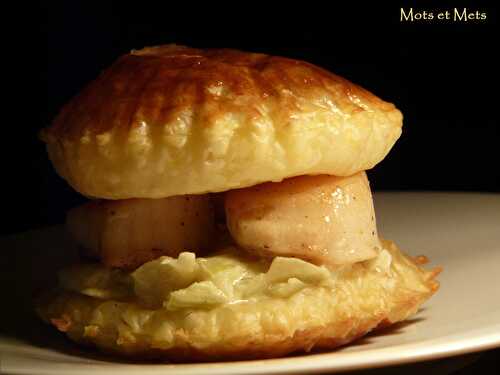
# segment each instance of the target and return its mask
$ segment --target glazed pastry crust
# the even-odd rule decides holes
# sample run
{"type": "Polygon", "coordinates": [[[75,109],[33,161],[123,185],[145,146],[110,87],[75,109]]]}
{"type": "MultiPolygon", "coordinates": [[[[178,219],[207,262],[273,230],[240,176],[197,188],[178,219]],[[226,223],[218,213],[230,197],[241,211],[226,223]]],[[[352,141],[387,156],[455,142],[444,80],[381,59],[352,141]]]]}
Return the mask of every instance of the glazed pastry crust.
{"type": "Polygon", "coordinates": [[[61,110],[51,126],[41,131],[41,138],[46,142],[49,155],[58,173],[70,183],[74,189],[87,196],[111,199],[142,198],[158,198],[176,195],[225,191],[300,175],[328,174],[346,176],[371,168],[384,158],[401,133],[402,115],[395,107],[345,79],[306,62],[279,57],[229,50],[202,50],[173,45],[166,45],[134,51],[121,57],[61,110]]]}
{"type": "Polygon", "coordinates": [[[68,292],[56,292],[40,299],[37,312],[45,321],[54,325],[71,339],[85,345],[97,346],[100,350],[136,359],[155,359],[179,362],[194,361],[210,361],[275,357],[294,352],[307,352],[313,349],[331,349],[352,341],[379,327],[389,325],[408,318],[438,289],[439,285],[435,278],[440,271],[439,267],[428,272],[419,266],[426,261],[423,257],[411,258],[403,254],[392,242],[384,241],[384,246],[393,257],[389,272],[383,272],[377,267],[367,266],[364,262],[353,265],[351,271],[340,274],[336,289],[330,290],[318,286],[309,288],[291,297],[217,307],[210,310],[192,310],[184,314],[169,315],[162,310],[151,313],[142,307],[132,303],[114,301],[111,310],[102,309],[103,300],[68,292]],[[102,321],[102,325],[96,325],[94,321],[102,321]],[[131,316],[137,317],[132,324],[131,316]],[[103,318],[108,313],[110,318],[103,318]]]}

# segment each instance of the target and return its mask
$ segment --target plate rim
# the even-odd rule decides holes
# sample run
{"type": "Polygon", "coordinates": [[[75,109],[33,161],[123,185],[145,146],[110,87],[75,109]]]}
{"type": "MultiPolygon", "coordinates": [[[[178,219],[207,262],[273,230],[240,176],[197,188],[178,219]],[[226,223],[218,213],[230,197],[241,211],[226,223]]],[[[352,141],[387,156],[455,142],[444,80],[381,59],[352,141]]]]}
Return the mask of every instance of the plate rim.
{"type": "MultiPolygon", "coordinates": [[[[365,350],[360,357],[358,352],[338,352],[309,354],[300,356],[257,360],[187,364],[179,364],[115,363],[93,360],[86,363],[77,363],[82,367],[70,370],[72,374],[86,374],[94,367],[102,367],[96,371],[106,372],[110,370],[116,371],[125,370],[130,374],[154,375],[159,374],[176,374],[180,375],[197,374],[201,375],[254,374],[294,374],[306,371],[310,373],[327,371],[338,372],[407,364],[456,356],[500,347],[500,323],[488,328],[494,332],[478,335],[472,338],[463,337],[466,333],[461,333],[423,341],[417,343],[399,344],[397,352],[390,346],[365,350]],[[359,357],[359,361],[354,363],[350,357],[359,357]],[[326,363],[329,359],[333,360],[331,367],[326,363]],[[428,346],[431,341],[439,341],[432,346],[428,346]],[[460,338],[450,339],[455,336],[460,338]]],[[[56,366],[34,369],[33,367],[13,366],[5,354],[9,352],[9,345],[0,342],[2,369],[5,373],[41,375],[52,374],[67,374],[68,368],[75,362],[57,362],[56,366]]],[[[467,335],[473,334],[475,330],[467,331],[467,335]]],[[[485,327],[476,331],[486,331],[485,327]]]]}

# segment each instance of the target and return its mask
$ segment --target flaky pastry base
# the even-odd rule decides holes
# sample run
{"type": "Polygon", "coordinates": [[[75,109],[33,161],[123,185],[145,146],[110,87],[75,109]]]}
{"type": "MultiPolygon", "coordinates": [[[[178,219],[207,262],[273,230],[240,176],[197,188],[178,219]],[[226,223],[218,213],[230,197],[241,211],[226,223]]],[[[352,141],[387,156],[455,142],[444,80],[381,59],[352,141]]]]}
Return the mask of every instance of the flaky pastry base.
{"type": "Polygon", "coordinates": [[[382,272],[376,267],[369,267],[363,262],[353,265],[350,271],[339,275],[335,288],[310,287],[288,298],[277,298],[248,303],[227,304],[208,310],[194,310],[171,313],[162,309],[150,311],[134,303],[105,301],[71,292],[57,291],[44,296],[38,302],[37,311],[43,320],[55,326],[72,340],[85,345],[95,346],[102,351],[136,359],[152,359],[179,362],[267,358],[282,356],[294,352],[308,352],[314,349],[331,349],[348,343],[379,327],[384,327],[406,319],[416,313],[420,305],[437,291],[439,284],[435,279],[441,268],[425,271],[420,265],[426,262],[426,257],[412,258],[404,254],[391,241],[384,241],[384,248],[390,252],[392,261],[388,272],[382,272]],[[100,326],[91,323],[97,319],[104,323],[100,326]],[[107,309],[102,309],[103,302],[108,304],[107,309]]]}

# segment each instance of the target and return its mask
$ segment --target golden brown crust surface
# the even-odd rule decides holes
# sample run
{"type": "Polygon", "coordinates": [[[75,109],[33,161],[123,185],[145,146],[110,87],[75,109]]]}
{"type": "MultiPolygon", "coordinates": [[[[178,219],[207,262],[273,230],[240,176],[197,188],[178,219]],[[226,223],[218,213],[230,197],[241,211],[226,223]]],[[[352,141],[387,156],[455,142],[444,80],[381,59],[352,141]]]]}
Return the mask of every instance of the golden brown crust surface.
{"type": "Polygon", "coordinates": [[[59,173],[77,190],[86,195],[112,199],[165,197],[175,195],[214,192],[249,186],[266,181],[278,181],[291,176],[322,173],[343,176],[371,168],[385,156],[401,133],[402,115],[392,104],[383,101],[351,82],[306,62],[279,57],[229,50],[202,50],[173,45],[167,45],[134,51],[121,57],[61,110],[51,126],[41,132],[50,156],[59,173]]]}
{"type": "Polygon", "coordinates": [[[347,272],[339,274],[337,286],[333,289],[318,287],[307,289],[286,299],[275,299],[223,306],[208,310],[190,310],[185,314],[169,314],[162,310],[151,311],[134,304],[101,300],[69,292],[59,292],[39,302],[38,313],[45,320],[64,332],[73,340],[86,345],[97,346],[100,350],[138,359],[149,358],[176,361],[211,361],[231,359],[268,358],[295,352],[307,352],[313,349],[331,349],[349,342],[380,326],[386,326],[405,319],[414,314],[422,303],[435,293],[439,286],[435,278],[439,272],[439,267],[429,272],[419,267],[420,260],[405,256],[393,243],[386,241],[385,246],[393,258],[387,273],[376,264],[360,263],[347,272]]]}

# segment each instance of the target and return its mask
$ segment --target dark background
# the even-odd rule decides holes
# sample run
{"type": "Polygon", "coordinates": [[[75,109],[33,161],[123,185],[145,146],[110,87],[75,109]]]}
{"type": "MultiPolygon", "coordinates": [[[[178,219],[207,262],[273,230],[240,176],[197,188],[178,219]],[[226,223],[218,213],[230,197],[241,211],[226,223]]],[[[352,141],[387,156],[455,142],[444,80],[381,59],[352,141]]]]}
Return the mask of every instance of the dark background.
{"type": "MultiPolygon", "coordinates": [[[[8,211],[2,232],[9,233],[63,221],[65,210],[83,200],[53,170],[46,156],[44,146],[36,137],[39,129],[49,124],[61,106],[120,55],[134,48],[172,42],[199,47],[227,47],[277,54],[309,61],[333,71],[365,87],[384,99],[395,103],[405,116],[402,136],[386,159],[369,173],[373,189],[378,190],[432,190],[500,192],[500,185],[498,108],[497,11],[490,5],[469,1],[469,9],[487,12],[487,21],[451,22],[424,21],[400,23],[400,3],[368,5],[356,2],[351,6],[325,2],[212,2],[206,7],[196,3],[148,2],[95,2],[71,1],[40,4],[28,39],[39,41],[40,52],[30,62],[30,70],[39,86],[39,94],[28,98],[33,103],[24,109],[33,119],[16,127],[13,141],[6,145],[8,154],[16,153],[13,169],[15,184],[1,184],[8,211]]],[[[462,6],[459,2],[441,3],[420,0],[413,10],[444,10],[462,6]]],[[[25,43],[26,36],[19,36],[19,41],[25,43]]],[[[405,8],[413,6],[407,2],[405,8]]]]}

